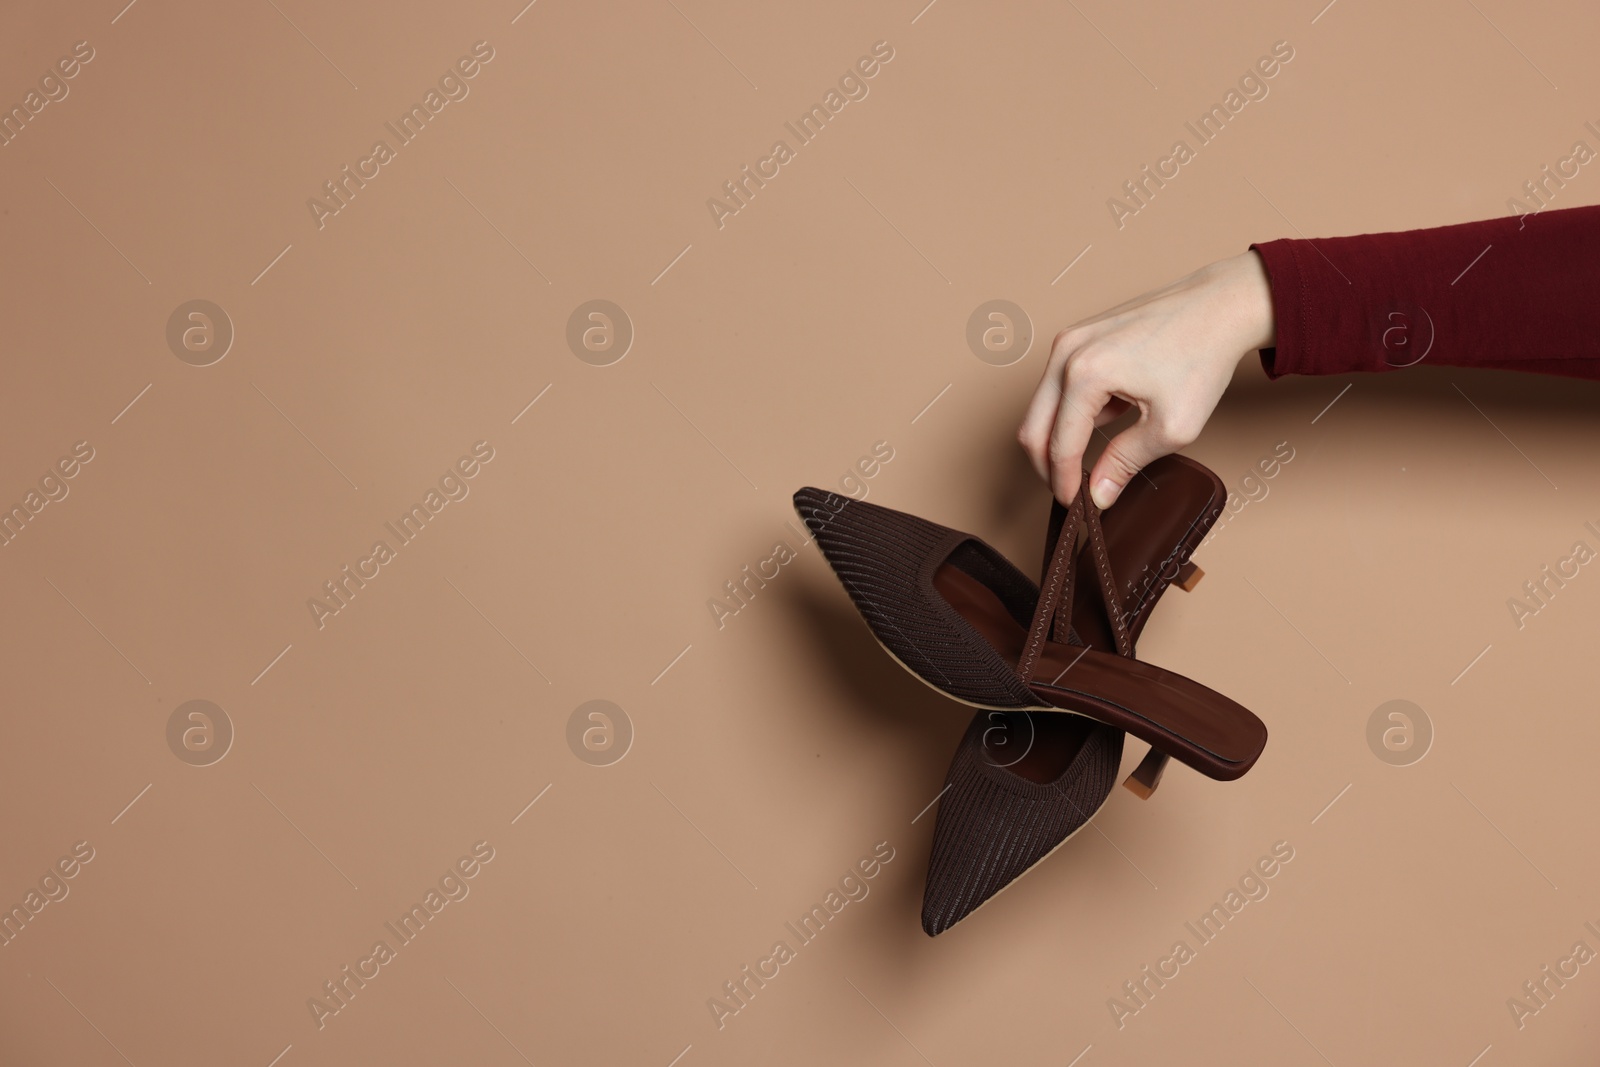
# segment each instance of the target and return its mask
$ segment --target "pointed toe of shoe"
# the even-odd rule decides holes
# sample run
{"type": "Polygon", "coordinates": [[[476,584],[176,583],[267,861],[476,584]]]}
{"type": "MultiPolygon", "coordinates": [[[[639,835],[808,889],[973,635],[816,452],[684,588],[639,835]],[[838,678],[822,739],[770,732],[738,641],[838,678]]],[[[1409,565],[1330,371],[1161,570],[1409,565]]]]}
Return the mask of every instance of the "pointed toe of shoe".
{"type": "Polygon", "coordinates": [[[793,493],[792,501],[795,508],[802,518],[807,517],[807,508],[814,508],[822,503],[829,494],[825,491],[814,487],[806,486],[798,489],[793,493]]]}
{"type": "Polygon", "coordinates": [[[874,521],[884,509],[866,505],[855,499],[838,493],[813,487],[803,487],[793,494],[794,508],[830,562],[853,553],[873,552],[871,531],[875,528],[874,521]]]}
{"type": "Polygon", "coordinates": [[[795,506],[829,565],[877,640],[905,667],[933,687],[960,700],[986,707],[1024,707],[1038,702],[1012,668],[934,589],[933,576],[939,566],[960,546],[969,541],[987,554],[988,572],[999,575],[1000,594],[1017,602],[1019,615],[1031,611],[1038,592],[1029,580],[990,548],[961,532],[899,511],[807,486],[794,493],[795,506]]]}
{"type": "Polygon", "coordinates": [[[1086,824],[1106,801],[1116,781],[1125,734],[1108,726],[1094,725],[1067,770],[1053,783],[1032,782],[987,758],[983,742],[990,713],[977,714],[956,752],[938,810],[921,917],[924,932],[935,937],[961,921],[1036,865],[1086,824]]]}
{"type": "Polygon", "coordinates": [[[795,491],[792,498],[794,508],[813,535],[828,525],[828,521],[852,501],[848,498],[827,490],[806,486],[795,491]]]}

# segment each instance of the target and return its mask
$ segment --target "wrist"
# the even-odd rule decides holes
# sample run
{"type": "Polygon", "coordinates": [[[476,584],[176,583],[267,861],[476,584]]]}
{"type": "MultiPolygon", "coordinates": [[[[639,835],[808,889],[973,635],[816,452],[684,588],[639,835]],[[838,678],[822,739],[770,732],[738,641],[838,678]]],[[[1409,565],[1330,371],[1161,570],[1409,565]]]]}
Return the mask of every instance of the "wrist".
{"type": "Polygon", "coordinates": [[[1263,260],[1253,251],[1248,251],[1226,260],[1228,287],[1246,351],[1274,347],[1276,343],[1276,327],[1271,284],[1263,260]]]}

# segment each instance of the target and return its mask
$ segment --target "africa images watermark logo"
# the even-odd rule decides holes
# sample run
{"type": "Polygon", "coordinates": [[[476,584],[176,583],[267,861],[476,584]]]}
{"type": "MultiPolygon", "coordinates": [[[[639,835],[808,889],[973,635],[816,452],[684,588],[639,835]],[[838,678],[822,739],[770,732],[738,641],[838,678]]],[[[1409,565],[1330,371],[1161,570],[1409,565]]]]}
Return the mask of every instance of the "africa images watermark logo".
{"type": "Polygon", "coordinates": [[[31,123],[36,123],[49,104],[63,102],[71,92],[68,82],[79,74],[82,68],[95,58],[96,52],[87,40],[80,40],[72,46],[71,55],[61,57],[37,80],[37,89],[30,88],[23,96],[20,102],[0,112],[0,147],[7,146],[24,132],[31,123]]]}
{"type": "Polygon", "coordinates": [[[798,950],[811,942],[852,903],[861,903],[871,893],[870,883],[896,855],[896,851],[888,841],[880,841],[874,847],[872,853],[861,858],[841,876],[835,887],[830,887],[822,899],[796,920],[784,923],[784,927],[794,940],[793,947],[786,938],[775,941],[768,953],[753,965],[744,965],[734,979],[724,982],[721,995],[707,998],[707,1009],[718,1030],[724,1029],[727,1020],[747,1008],[757,993],[782,973],[782,968],[798,958],[798,950]]]}
{"type": "Polygon", "coordinates": [[[461,57],[437,79],[437,88],[430,87],[417,102],[395,119],[383,124],[396,141],[393,146],[384,138],[374,142],[370,154],[357,160],[354,169],[348,164],[344,165],[336,178],[326,181],[323,186],[323,198],[313,196],[305,202],[318,231],[325,227],[327,219],[340,213],[368,182],[378,177],[384,167],[398,157],[398,148],[410,144],[450,103],[465,100],[471,91],[469,83],[496,56],[493,47],[486,41],[481,40],[473,44],[469,54],[461,57]]]}
{"type": "MultiPolygon", "coordinates": [[[[1540,213],[1547,208],[1569,181],[1578,177],[1582,167],[1595,159],[1597,154],[1583,139],[1577,139],[1566,156],[1558,158],[1553,168],[1548,164],[1544,165],[1537,177],[1524,182],[1521,192],[1527,197],[1527,201],[1512,197],[1507,199],[1507,209],[1518,216],[1520,222],[1519,229],[1526,225],[1527,218],[1540,213]]],[[[1588,132],[1600,139],[1600,128],[1591,120],[1583,125],[1588,132]]]]}
{"type": "Polygon", "coordinates": [[[462,455],[438,480],[437,487],[430,487],[420,500],[394,520],[385,522],[384,527],[395,542],[392,547],[387,539],[376,540],[367,556],[357,559],[353,567],[346,563],[334,578],[323,582],[324,600],[314,596],[307,599],[307,607],[318,631],[324,629],[327,619],[337,615],[351,604],[357,593],[383,573],[383,568],[399,558],[399,550],[415,541],[433,520],[451,503],[465,500],[471,491],[470,483],[495,456],[495,449],[486,439],[473,444],[470,455],[462,455]]]}
{"type": "MultiPolygon", "coordinates": [[[[775,541],[769,554],[753,567],[747,563],[734,578],[723,582],[723,592],[707,599],[707,607],[719,631],[725,628],[727,620],[743,611],[769,583],[780,575],[783,567],[798,558],[798,551],[786,538],[775,541]]],[[[867,481],[881,473],[882,467],[894,459],[896,451],[887,439],[874,442],[870,453],[861,456],[837,481],[844,496],[831,493],[827,505],[830,519],[843,509],[848,499],[864,500],[870,491],[867,481]]],[[[788,520],[783,527],[793,535],[800,549],[811,543],[812,537],[788,520]]]]}
{"type": "Polygon", "coordinates": [[[784,128],[796,139],[794,148],[784,139],[774,141],[766,156],[757,160],[753,166],[745,164],[737,177],[723,183],[722,194],[727,199],[707,198],[706,205],[718,230],[724,228],[727,218],[739,213],[766,183],[776,178],[784,167],[797,158],[797,149],[812,142],[850,103],[865,100],[870,90],[868,83],[896,55],[893,48],[885,39],[873,43],[870,55],[864,55],[837,80],[837,88],[830,88],[821,99],[796,119],[784,122],[784,128]]]}
{"type": "Polygon", "coordinates": [[[1124,182],[1122,187],[1127,200],[1114,196],[1107,199],[1106,204],[1113,222],[1120,231],[1129,219],[1149,205],[1157,191],[1179,175],[1182,167],[1198,157],[1199,150],[1216,139],[1250,102],[1264,100],[1270,92],[1268,81],[1277,75],[1296,55],[1288,40],[1279,40],[1273,44],[1270,54],[1262,56],[1238,79],[1237,88],[1230,88],[1220,102],[1184,126],[1196,141],[1192,147],[1186,137],[1175,141],[1169,153],[1152,164],[1145,165],[1137,177],[1124,182]]]}
{"type": "MultiPolygon", "coordinates": [[[[1519,995],[1507,998],[1506,1007],[1518,1030],[1525,1029],[1528,1019],[1538,1015],[1570,981],[1578,977],[1582,968],[1597,958],[1595,950],[1584,940],[1577,940],[1568,955],[1557,959],[1554,965],[1544,964],[1534,978],[1524,982],[1519,995]]],[[[1590,934],[1600,938],[1600,928],[1591,921],[1585,921],[1584,927],[1590,934]]]]}
{"type": "Polygon", "coordinates": [[[413,942],[451,903],[465,900],[471,891],[470,883],[496,856],[495,848],[486,840],[481,840],[472,845],[470,854],[461,856],[437,881],[437,888],[430,886],[421,897],[396,919],[382,924],[394,943],[387,937],[375,941],[370,953],[353,964],[343,966],[334,979],[325,980],[321,993],[307,998],[307,1007],[318,1030],[323,1030],[329,1018],[336,1016],[350,1006],[356,995],[381,974],[384,968],[398,958],[399,950],[413,942]]]}
{"type": "MultiPolygon", "coordinates": [[[[1580,539],[1573,543],[1567,555],[1557,558],[1553,564],[1545,564],[1535,577],[1523,582],[1522,595],[1509,597],[1506,601],[1511,620],[1519,631],[1525,627],[1528,619],[1540,614],[1566,585],[1579,576],[1583,567],[1597,557],[1596,551],[1586,540],[1580,539]]],[[[1600,527],[1593,522],[1585,522],[1584,529],[1600,540],[1600,527]]]]}
{"type": "Polygon", "coordinates": [[[1224,895],[1196,920],[1185,922],[1184,927],[1189,937],[1175,941],[1169,953],[1152,964],[1145,965],[1136,977],[1125,981],[1122,986],[1123,997],[1108,997],[1107,1008],[1118,1029],[1124,1029],[1127,1020],[1149,1007],[1156,994],[1182,973],[1182,968],[1198,958],[1200,949],[1214,942],[1249,904],[1264,901],[1271,891],[1270,882],[1295,858],[1295,850],[1287,840],[1281,840],[1274,843],[1269,853],[1259,857],[1224,895]]]}
{"type": "Polygon", "coordinates": [[[38,489],[29,488],[19,501],[7,507],[0,503],[0,547],[7,546],[23,532],[50,503],[65,500],[70,492],[70,482],[97,454],[88,440],[80,440],[74,444],[70,455],[61,456],[38,480],[38,489]]]}
{"type": "Polygon", "coordinates": [[[40,914],[51,903],[58,903],[66,899],[70,892],[69,881],[77,876],[83,867],[95,858],[96,852],[88,840],[80,840],[73,845],[70,853],[62,856],[38,879],[37,888],[30,887],[19,903],[0,913],[0,947],[8,947],[40,914]]]}

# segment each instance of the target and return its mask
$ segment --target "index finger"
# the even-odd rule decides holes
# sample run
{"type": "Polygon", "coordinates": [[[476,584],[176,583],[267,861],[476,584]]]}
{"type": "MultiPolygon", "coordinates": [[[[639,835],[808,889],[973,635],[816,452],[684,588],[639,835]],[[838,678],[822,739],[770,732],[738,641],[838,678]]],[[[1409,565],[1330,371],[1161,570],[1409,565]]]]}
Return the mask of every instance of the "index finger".
{"type": "Polygon", "coordinates": [[[1111,393],[1097,381],[1082,373],[1074,374],[1070,360],[1064,371],[1066,384],[1056,411],[1049,449],[1051,486],[1055,497],[1064,504],[1070,504],[1081,485],[1083,456],[1096,423],[1096,416],[1110,400],[1111,393]]]}

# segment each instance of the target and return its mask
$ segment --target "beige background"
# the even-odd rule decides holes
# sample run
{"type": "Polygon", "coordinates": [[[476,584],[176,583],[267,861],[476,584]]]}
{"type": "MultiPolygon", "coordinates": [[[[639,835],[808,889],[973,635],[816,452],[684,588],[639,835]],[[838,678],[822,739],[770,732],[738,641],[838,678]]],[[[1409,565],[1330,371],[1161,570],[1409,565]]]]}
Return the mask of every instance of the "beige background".
{"type": "MultiPolygon", "coordinates": [[[[1035,568],[1047,502],[1012,437],[1056,329],[1257,240],[1408,228],[1491,216],[1600,118],[1594,9],[1577,3],[1265,4],[1139,10],[1107,3],[734,5],[707,0],[351,5],[114,1],[13,6],[0,39],[0,101],[15,102],[80,39],[96,56],[0,155],[5,346],[0,501],[19,503],[55,460],[86,439],[96,456],[0,555],[6,626],[0,901],[9,909],[79,840],[96,855],[0,954],[0,1060],[7,1064],[722,1064],[1573,1063],[1600,1044],[1600,966],[1589,965],[1519,1030],[1505,1003],[1600,924],[1593,640],[1600,582],[1588,567],[1519,631],[1505,603],[1600,521],[1596,385],[1427,368],[1387,376],[1266,382],[1252,356],[1192,454],[1234,485],[1282,440],[1296,456],[1197,556],[1208,578],[1157,611],[1140,653],[1232,695],[1267,720],[1273,740],[1249,777],[1223,785],[1176,767],[1149,803],[1119,789],[1094,825],[987,909],[935,941],[917,923],[934,799],[969,712],[909,678],[874,646],[812,545],[719,631],[706,602],[786,538],[793,489],[836,482],[879,439],[894,447],[869,499],[973,531],[1035,568]],[[1296,53],[1258,100],[1119,231],[1104,203],[1281,39],[1296,53]],[[470,488],[320,631],[305,604],[480,439],[496,451],[470,488]],[[897,850],[881,876],[720,1031],[705,1004],[880,840],[897,850]],[[704,204],[881,39],[895,56],[828,128],[719,231],[704,204]],[[479,840],[496,850],[459,900],[319,1030],[307,1004],[479,840]],[[305,204],[480,39],[495,59],[320,231],[305,204]],[[1106,1005],[1280,840],[1295,859],[1121,1030],[1106,1005]],[[963,340],[972,309],[1000,297],[1028,310],[1040,340],[1009,368],[981,363],[963,340]],[[595,368],[566,348],[568,315],[596,297],[624,307],[637,333],[624,360],[595,368]],[[167,348],[167,317],[197,297],[222,306],[238,335],[220,363],[195,368],[167,348]],[[1421,706],[1437,734],[1421,762],[1395,768],[1368,750],[1367,717],[1397,697],[1421,706]],[[196,768],[167,748],[168,717],[191,698],[222,706],[237,733],[223,760],[196,768]],[[590,767],[568,750],[567,719],[591,698],[623,707],[636,734],[621,762],[590,767]]],[[[1600,202],[1600,174],[1583,171],[1556,206],[1600,202]]]]}

